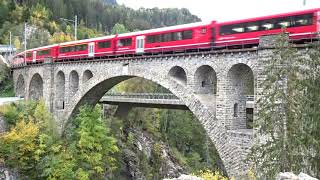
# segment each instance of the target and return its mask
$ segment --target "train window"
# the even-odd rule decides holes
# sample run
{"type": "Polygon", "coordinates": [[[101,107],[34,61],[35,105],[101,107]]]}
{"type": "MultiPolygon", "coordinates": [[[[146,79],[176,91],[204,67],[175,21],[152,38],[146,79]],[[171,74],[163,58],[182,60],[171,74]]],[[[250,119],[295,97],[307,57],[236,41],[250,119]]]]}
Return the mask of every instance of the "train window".
{"type": "Polygon", "coordinates": [[[122,39],[118,40],[118,47],[129,46],[133,45],[132,44],[132,39],[130,38],[126,38],[128,39],[122,39]]]}
{"type": "Polygon", "coordinates": [[[275,27],[273,22],[267,21],[263,21],[261,24],[261,30],[270,30],[275,28],[273,27],[275,27]]]}
{"type": "Polygon", "coordinates": [[[304,14],[306,15],[302,15],[292,16],[293,26],[301,26],[312,25],[313,23],[313,15],[311,14],[304,14]]]}
{"type": "Polygon", "coordinates": [[[41,50],[43,51],[39,51],[38,54],[40,56],[47,55],[51,52],[48,50],[41,50]]]}
{"type": "Polygon", "coordinates": [[[60,47],[60,52],[63,53],[69,52],[69,47],[62,47],[61,49],[60,47]]]}
{"type": "Polygon", "coordinates": [[[251,22],[247,24],[245,28],[246,28],[245,31],[248,32],[252,32],[260,30],[259,29],[259,22],[258,21],[256,22],[251,22]]]}
{"type": "Polygon", "coordinates": [[[70,52],[72,52],[76,51],[76,50],[75,46],[70,46],[69,48],[70,52]]]}
{"type": "Polygon", "coordinates": [[[85,44],[81,44],[83,45],[76,45],[74,48],[75,51],[82,51],[87,50],[87,45],[85,44]]]}
{"type": "Polygon", "coordinates": [[[149,36],[147,36],[147,43],[154,43],[155,41],[155,36],[153,35],[149,36]]]}
{"type": "Polygon", "coordinates": [[[182,32],[175,32],[173,33],[172,34],[172,38],[174,41],[181,40],[182,40],[182,32]]]}
{"type": "Polygon", "coordinates": [[[239,24],[230,25],[222,26],[220,32],[221,35],[225,35],[234,34],[241,33],[245,32],[245,24],[243,23],[239,24]]]}
{"type": "Polygon", "coordinates": [[[291,19],[290,17],[282,17],[284,18],[279,18],[275,19],[275,24],[274,22],[275,27],[274,28],[276,29],[287,28],[292,26],[291,19]]]}
{"type": "Polygon", "coordinates": [[[162,42],[168,42],[172,40],[171,33],[165,33],[167,34],[163,34],[162,42]]]}
{"type": "Polygon", "coordinates": [[[193,34],[192,30],[187,30],[182,32],[183,36],[183,40],[190,39],[192,39],[193,35],[193,34]]]}
{"type": "Polygon", "coordinates": [[[232,27],[232,31],[236,33],[240,33],[244,32],[244,27],[234,27],[233,29],[232,27]]]}
{"type": "Polygon", "coordinates": [[[100,49],[103,48],[110,48],[111,46],[111,41],[101,41],[103,42],[98,42],[98,46],[100,49]]]}
{"type": "Polygon", "coordinates": [[[285,28],[290,26],[290,22],[286,21],[282,21],[278,23],[282,28],[285,28]]]}
{"type": "Polygon", "coordinates": [[[32,57],[32,53],[30,52],[29,51],[26,55],[27,59],[28,58],[32,57]]]}
{"type": "Polygon", "coordinates": [[[162,35],[156,35],[155,38],[155,42],[162,42],[162,35]]]}

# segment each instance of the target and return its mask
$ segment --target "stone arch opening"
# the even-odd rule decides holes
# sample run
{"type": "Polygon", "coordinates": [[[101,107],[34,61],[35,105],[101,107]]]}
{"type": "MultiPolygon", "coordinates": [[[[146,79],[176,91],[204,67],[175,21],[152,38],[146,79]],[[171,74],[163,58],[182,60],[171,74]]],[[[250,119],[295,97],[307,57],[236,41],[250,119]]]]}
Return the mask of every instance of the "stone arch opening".
{"type": "Polygon", "coordinates": [[[185,70],[181,67],[180,66],[176,66],[172,68],[171,68],[169,72],[169,76],[173,79],[179,83],[183,84],[184,85],[188,84],[187,83],[187,78],[185,70]]]}
{"type": "Polygon", "coordinates": [[[216,73],[212,67],[207,65],[203,65],[198,68],[195,73],[195,88],[196,93],[201,94],[216,94],[217,90],[217,78],[216,73]]]}
{"type": "Polygon", "coordinates": [[[93,77],[93,73],[89,70],[86,70],[83,74],[82,82],[85,83],[93,77]]]}
{"type": "Polygon", "coordinates": [[[43,96],[43,85],[44,83],[42,78],[37,72],[31,79],[29,87],[29,99],[34,100],[40,100],[43,96]]]}
{"type": "Polygon", "coordinates": [[[244,129],[251,128],[250,124],[252,125],[253,115],[253,113],[251,114],[248,112],[253,112],[253,106],[249,106],[251,102],[250,97],[254,96],[254,75],[252,69],[248,65],[240,63],[241,64],[236,64],[231,67],[229,71],[227,76],[226,91],[226,103],[227,107],[226,107],[227,117],[226,121],[227,128],[234,129],[244,129]]]}
{"type": "MultiPolygon", "coordinates": [[[[101,77],[87,86],[82,91],[82,93],[78,92],[77,93],[68,105],[68,109],[66,109],[64,116],[70,119],[75,116],[79,109],[83,105],[93,105],[97,104],[104,95],[107,92],[115,86],[123,81],[136,77],[140,77],[154,82],[162,86],[167,89],[183,101],[194,115],[195,115],[203,126],[208,135],[212,141],[218,152],[222,161],[221,165],[225,168],[228,173],[233,173],[233,167],[231,167],[233,163],[229,162],[229,158],[224,156],[225,148],[227,146],[231,146],[234,151],[238,152],[239,148],[231,144],[225,145],[229,142],[226,140],[228,135],[225,131],[225,128],[219,125],[219,123],[215,123],[213,119],[213,123],[208,123],[213,116],[210,114],[204,115],[206,110],[201,108],[200,101],[196,100],[192,104],[189,98],[193,98],[194,97],[184,96],[178,92],[185,92],[184,87],[170,86],[170,83],[165,82],[161,81],[153,77],[135,76],[119,75],[121,76],[101,77]]],[[[69,124],[64,124],[65,129],[69,124]]]]}
{"type": "Polygon", "coordinates": [[[72,95],[76,93],[78,91],[79,87],[79,76],[77,72],[78,71],[72,70],[74,71],[71,71],[69,78],[69,88],[72,95]]]}
{"type": "Polygon", "coordinates": [[[59,71],[56,76],[56,92],[55,90],[56,94],[56,108],[59,109],[64,109],[65,107],[65,74],[61,71],[59,71]]]}
{"type": "Polygon", "coordinates": [[[19,97],[24,98],[25,96],[25,81],[23,75],[20,74],[17,81],[16,88],[16,96],[19,97]]]}

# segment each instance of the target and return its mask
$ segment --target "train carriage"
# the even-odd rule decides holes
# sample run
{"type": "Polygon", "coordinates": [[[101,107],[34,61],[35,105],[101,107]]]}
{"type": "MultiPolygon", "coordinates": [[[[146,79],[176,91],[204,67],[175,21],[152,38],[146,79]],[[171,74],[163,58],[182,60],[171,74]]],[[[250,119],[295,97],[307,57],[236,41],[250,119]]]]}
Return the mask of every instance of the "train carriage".
{"type": "Polygon", "coordinates": [[[283,28],[287,32],[288,32],[291,40],[309,40],[318,38],[317,33],[319,30],[319,25],[320,9],[314,9],[310,10],[307,10],[275,15],[256,18],[246,19],[242,20],[217,23],[216,39],[215,43],[217,47],[225,47],[234,45],[259,44],[259,37],[263,35],[273,34],[277,34],[281,33],[283,28]]]}

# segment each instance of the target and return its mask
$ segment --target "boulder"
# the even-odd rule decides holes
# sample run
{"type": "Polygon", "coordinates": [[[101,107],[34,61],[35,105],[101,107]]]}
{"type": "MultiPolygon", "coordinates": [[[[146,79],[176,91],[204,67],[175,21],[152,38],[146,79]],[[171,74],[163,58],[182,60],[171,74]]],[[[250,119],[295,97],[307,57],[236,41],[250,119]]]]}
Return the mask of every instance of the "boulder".
{"type": "Polygon", "coordinates": [[[299,180],[298,175],[297,177],[294,173],[290,172],[283,172],[279,173],[279,174],[276,179],[279,180],[299,180]]]}
{"type": "Polygon", "coordinates": [[[298,176],[299,180],[319,180],[316,178],[314,178],[306,174],[302,173],[301,172],[298,176]]]}
{"type": "Polygon", "coordinates": [[[182,174],[180,177],[171,179],[163,179],[166,180],[205,180],[203,178],[195,177],[197,176],[186,175],[182,174]]]}
{"type": "Polygon", "coordinates": [[[284,173],[279,173],[279,174],[276,179],[279,180],[319,180],[317,179],[312,177],[306,174],[302,173],[300,173],[297,177],[294,173],[290,172],[282,172],[284,173]]]}

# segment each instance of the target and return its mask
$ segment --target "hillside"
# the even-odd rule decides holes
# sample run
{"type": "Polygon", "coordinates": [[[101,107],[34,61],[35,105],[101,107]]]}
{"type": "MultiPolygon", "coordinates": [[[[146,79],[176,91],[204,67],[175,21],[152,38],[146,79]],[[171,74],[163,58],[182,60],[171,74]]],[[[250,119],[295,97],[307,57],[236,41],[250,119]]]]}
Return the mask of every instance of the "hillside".
{"type": "Polygon", "coordinates": [[[197,16],[193,15],[186,9],[143,9],[136,10],[117,4],[116,0],[72,0],[68,1],[64,0],[13,0],[0,0],[0,44],[9,44],[9,32],[12,32],[14,44],[18,49],[22,49],[24,22],[27,22],[27,48],[33,48],[38,46],[61,42],[69,41],[73,39],[73,24],[70,20],[73,20],[76,14],[78,17],[78,39],[81,39],[106,35],[117,32],[121,32],[134,31],[194,22],[201,21],[197,16]],[[69,19],[70,22],[61,19],[69,19]]]}

